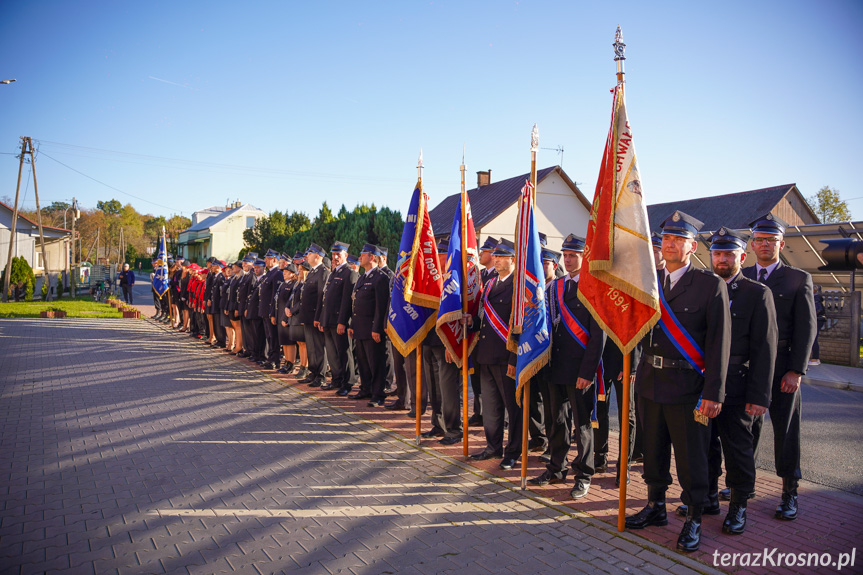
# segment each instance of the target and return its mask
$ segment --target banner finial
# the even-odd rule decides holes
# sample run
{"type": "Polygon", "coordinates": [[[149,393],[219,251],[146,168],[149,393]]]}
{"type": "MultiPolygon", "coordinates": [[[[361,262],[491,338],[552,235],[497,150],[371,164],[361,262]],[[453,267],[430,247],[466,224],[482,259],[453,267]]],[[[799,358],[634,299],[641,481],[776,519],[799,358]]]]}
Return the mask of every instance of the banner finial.
{"type": "Polygon", "coordinates": [[[538,149],[538,128],[536,122],[533,126],[531,133],[531,148],[530,148],[532,152],[536,152],[538,149]]]}

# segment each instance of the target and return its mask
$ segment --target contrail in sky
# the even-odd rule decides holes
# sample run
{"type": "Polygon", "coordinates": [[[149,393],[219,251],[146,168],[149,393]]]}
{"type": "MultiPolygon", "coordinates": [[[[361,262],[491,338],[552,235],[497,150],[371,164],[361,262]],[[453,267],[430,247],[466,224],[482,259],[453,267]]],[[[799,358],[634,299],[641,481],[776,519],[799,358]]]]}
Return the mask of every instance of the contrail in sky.
{"type": "Polygon", "coordinates": [[[189,86],[163,79],[152,76],[148,76],[148,78],[165,83],[185,88],[190,89],[191,89],[189,86]]]}

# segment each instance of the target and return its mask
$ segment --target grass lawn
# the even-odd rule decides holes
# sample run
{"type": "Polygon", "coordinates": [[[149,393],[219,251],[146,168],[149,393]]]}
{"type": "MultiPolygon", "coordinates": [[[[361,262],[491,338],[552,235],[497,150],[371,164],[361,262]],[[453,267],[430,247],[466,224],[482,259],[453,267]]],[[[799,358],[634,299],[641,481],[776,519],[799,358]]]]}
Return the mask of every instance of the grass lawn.
{"type": "Polygon", "coordinates": [[[70,318],[122,318],[122,313],[106,303],[96,302],[89,297],[81,297],[77,298],[63,298],[49,302],[16,302],[0,303],[0,318],[27,318],[40,317],[40,312],[52,309],[59,309],[65,311],[70,318]]]}

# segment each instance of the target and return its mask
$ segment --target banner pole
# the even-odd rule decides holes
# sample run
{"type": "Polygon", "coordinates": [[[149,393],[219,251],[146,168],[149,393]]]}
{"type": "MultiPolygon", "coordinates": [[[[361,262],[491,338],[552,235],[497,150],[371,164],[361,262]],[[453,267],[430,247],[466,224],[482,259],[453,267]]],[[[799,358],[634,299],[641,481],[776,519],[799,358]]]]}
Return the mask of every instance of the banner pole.
{"type": "Polygon", "coordinates": [[[623,358],[622,385],[621,403],[626,407],[618,405],[621,415],[620,448],[619,453],[618,467],[620,482],[618,520],[618,531],[623,532],[625,528],[625,515],[626,509],[627,487],[629,476],[629,463],[628,459],[629,453],[629,416],[628,409],[631,390],[631,353],[626,353],[623,358]]]}
{"type": "MultiPolygon", "coordinates": [[[[168,314],[171,327],[173,328],[173,323],[174,319],[171,301],[170,286],[170,270],[168,270],[167,282],[168,290],[167,288],[168,302],[168,314]]],[[[164,263],[167,268],[167,246],[165,234],[165,228],[163,225],[163,236],[162,240],[165,251],[166,259],[164,263]]]]}
{"type": "MultiPolygon", "coordinates": [[[[466,207],[465,161],[465,150],[463,146],[463,158],[460,166],[461,184],[461,227],[460,242],[462,274],[461,289],[462,313],[466,315],[468,311],[467,292],[467,261],[466,228],[467,224],[466,207]]],[[[462,326],[462,350],[461,354],[462,372],[463,404],[463,455],[467,458],[469,449],[468,399],[468,381],[469,377],[467,324],[462,326]]]]}
{"type": "MultiPolygon", "coordinates": [[[[422,342],[419,342],[416,348],[416,368],[415,397],[414,401],[415,407],[415,442],[418,447],[421,443],[422,392],[421,370],[422,366],[422,342]]],[[[417,167],[418,171],[418,184],[420,187],[420,194],[422,194],[422,176],[423,162],[421,149],[417,167]]]]}

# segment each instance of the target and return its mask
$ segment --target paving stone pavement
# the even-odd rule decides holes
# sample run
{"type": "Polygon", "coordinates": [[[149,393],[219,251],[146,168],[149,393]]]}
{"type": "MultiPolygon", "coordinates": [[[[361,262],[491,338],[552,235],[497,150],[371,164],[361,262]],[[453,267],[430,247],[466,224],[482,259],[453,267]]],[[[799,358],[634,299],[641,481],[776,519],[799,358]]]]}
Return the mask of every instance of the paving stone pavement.
{"type": "Polygon", "coordinates": [[[443,455],[415,447],[401,435],[282,384],[260,372],[143,320],[0,320],[0,572],[5,573],[375,573],[421,574],[442,573],[710,573],[712,568],[595,520],[443,455]]]}

